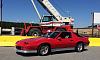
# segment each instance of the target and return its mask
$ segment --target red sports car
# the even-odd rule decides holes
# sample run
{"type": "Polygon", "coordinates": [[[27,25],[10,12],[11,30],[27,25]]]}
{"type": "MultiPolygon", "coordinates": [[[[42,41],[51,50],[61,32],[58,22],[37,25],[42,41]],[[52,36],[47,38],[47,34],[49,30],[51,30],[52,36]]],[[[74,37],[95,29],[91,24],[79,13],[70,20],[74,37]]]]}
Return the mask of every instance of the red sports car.
{"type": "Polygon", "coordinates": [[[89,42],[88,37],[83,37],[75,33],[71,32],[53,32],[51,33],[44,36],[45,37],[33,38],[27,39],[16,42],[16,52],[25,53],[38,53],[40,55],[45,55],[50,54],[50,52],[60,51],[70,49],[75,49],[75,51],[79,52],[83,51],[85,47],[89,45],[89,42]]]}

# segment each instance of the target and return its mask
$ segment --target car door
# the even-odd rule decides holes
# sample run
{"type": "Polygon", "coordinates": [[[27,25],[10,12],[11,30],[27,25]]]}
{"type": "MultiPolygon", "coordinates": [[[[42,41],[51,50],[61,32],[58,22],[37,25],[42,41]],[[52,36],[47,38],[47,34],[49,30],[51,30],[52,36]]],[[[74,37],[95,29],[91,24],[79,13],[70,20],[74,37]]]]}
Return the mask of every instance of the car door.
{"type": "Polygon", "coordinates": [[[66,40],[65,35],[68,35],[64,32],[62,32],[56,37],[55,42],[56,48],[66,48],[67,47],[67,43],[68,43],[66,40]]]}
{"type": "Polygon", "coordinates": [[[63,48],[64,45],[63,44],[62,38],[61,38],[58,36],[62,33],[60,32],[53,32],[55,33],[51,33],[50,36],[52,39],[51,40],[51,44],[53,49],[62,48],[63,48]]]}
{"type": "Polygon", "coordinates": [[[75,41],[73,37],[72,36],[71,32],[62,32],[58,37],[57,39],[58,43],[58,47],[61,48],[70,48],[75,46],[75,41]]]}

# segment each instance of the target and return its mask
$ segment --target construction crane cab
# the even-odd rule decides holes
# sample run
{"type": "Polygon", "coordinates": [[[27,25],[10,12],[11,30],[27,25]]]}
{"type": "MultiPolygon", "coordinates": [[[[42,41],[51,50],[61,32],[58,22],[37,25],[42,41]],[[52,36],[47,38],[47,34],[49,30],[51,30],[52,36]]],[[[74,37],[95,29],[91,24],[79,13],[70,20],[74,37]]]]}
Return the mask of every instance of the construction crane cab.
{"type": "Polygon", "coordinates": [[[63,21],[57,21],[57,19],[52,15],[46,15],[42,16],[42,17],[40,21],[41,26],[43,23],[43,27],[44,25],[47,26],[45,25],[50,26],[60,26],[65,25],[69,25],[69,22],[65,22],[71,19],[69,18],[71,17],[64,17],[64,20],[67,20],[62,22],[63,21]],[[46,24],[47,23],[49,24],[46,24]]]}
{"type": "Polygon", "coordinates": [[[51,15],[44,15],[41,19],[41,23],[46,22],[50,22],[55,20],[53,16],[51,15]]]}

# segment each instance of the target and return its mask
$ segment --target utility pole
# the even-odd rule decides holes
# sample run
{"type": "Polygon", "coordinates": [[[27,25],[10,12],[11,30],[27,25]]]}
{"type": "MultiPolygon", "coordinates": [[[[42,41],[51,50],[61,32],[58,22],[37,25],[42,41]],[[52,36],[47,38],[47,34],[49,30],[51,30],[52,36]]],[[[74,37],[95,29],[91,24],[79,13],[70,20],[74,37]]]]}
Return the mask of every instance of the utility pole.
{"type": "MultiPolygon", "coordinates": [[[[1,24],[0,22],[1,28],[1,32],[2,32],[2,0],[1,1],[1,24]]],[[[2,34],[2,33],[1,33],[1,34],[2,34]]]]}
{"type": "Polygon", "coordinates": [[[2,0],[1,1],[1,27],[2,25],[2,0]]]}
{"type": "Polygon", "coordinates": [[[94,12],[90,13],[92,14],[92,38],[94,35],[94,12]]]}

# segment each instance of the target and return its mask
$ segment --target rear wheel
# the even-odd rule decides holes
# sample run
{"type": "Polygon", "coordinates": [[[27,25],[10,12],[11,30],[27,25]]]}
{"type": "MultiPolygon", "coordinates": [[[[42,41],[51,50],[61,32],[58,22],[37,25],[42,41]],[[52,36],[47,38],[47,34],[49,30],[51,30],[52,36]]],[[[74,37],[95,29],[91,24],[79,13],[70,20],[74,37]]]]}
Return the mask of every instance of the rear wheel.
{"type": "Polygon", "coordinates": [[[30,36],[40,36],[41,35],[41,31],[39,29],[35,28],[34,28],[30,30],[27,35],[30,36]]]}
{"type": "Polygon", "coordinates": [[[75,51],[80,52],[82,52],[84,49],[84,44],[82,43],[78,43],[75,48],[75,51]]]}
{"type": "Polygon", "coordinates": [[[50,46],[48,45],[41,45],[38,50],[38,54],[42,56],[47,55],[50,53],[50,46]]]}

